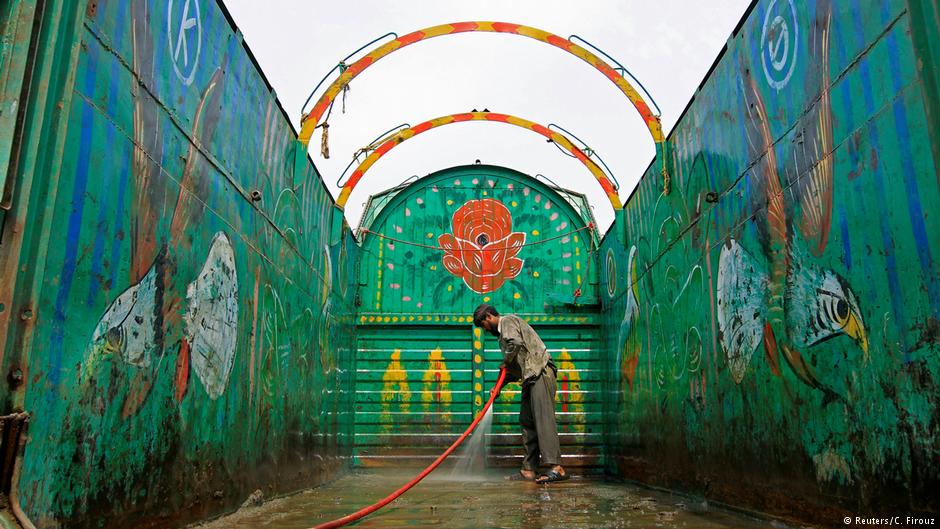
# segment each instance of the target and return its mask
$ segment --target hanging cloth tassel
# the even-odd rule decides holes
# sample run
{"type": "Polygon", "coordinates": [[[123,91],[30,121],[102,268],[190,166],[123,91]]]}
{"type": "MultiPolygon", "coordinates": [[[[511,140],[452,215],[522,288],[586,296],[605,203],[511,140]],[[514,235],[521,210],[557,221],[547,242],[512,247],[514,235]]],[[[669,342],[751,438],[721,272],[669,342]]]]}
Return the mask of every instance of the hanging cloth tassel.
{"type": "Polygon", "coordinates": [[[326,159],[329,159],[328,133],[329,126],[328,122],[323,124],[319,125],[323,130],[321,137],[321,156],[326,159]]]}
{"type": "MultiPolygon", "coordinates": [[[[348,83],[342,85],[342,113],[345,114],[346,110],[346,98],[347,94],[350,89],[348,83]]],[[[338,64],[340,76],[342,76],[348,68],[348,67],[344,61],[340,61],[338,64]]]]}

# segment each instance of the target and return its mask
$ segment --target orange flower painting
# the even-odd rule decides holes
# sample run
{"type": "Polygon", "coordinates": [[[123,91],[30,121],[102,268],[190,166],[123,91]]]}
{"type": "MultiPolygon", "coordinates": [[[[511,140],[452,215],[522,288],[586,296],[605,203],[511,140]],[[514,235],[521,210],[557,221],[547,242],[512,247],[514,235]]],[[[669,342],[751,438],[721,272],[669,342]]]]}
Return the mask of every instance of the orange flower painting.
{"type": "Polygon", "coordinates": [[[495,199],[469,200],[453,214],[452,221],[453,234],[445,233],[438,238],[438,242],[445,252],[442,258],[444,267],[452,274],[463,279],[464,283],[473,291],[481,294],[497,290],[507,281],[517,277],[523,267],[523,260],[517,257],[525,242],[526,233],[512,231],[512,218],[506,206],[495,199]]]}

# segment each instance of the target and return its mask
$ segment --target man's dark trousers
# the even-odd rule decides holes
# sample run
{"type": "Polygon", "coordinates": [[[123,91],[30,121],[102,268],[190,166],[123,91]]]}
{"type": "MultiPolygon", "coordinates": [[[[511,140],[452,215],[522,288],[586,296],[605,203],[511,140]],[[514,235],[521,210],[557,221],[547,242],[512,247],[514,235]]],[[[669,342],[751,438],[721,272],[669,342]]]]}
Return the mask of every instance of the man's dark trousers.
{"type": "Polygon", "coordinates": [[[523,469],[537,471],[539,466],[541,453],[541,464],[554,466],[560,464],[560,448],[555,416],[556,373],[553,364],[548,364],[542,370],[541,374],[533,380],[526,381],[522,388],[520,415],[525,453],[523,469]]]}

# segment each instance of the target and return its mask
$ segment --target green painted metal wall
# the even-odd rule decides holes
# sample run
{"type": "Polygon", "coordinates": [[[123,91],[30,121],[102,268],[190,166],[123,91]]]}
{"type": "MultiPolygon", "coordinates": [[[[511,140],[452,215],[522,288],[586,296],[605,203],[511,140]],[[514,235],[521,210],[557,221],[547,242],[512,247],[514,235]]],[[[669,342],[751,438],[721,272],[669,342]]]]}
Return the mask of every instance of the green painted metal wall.
{"type": "MultiPolygon", "coordinates": [[[[517,313],[528,319],[540,333],[559,369],[558,419],[562,426],[563,455],[568,463],[594,467],[601,463],[600,436],[603,422],[598,409],[600,387],[597,279],[596,251],[593,229],[580,229],[591,223],[590,215],[572,206],[585,204],[582,195],[552,188],[519,172],[500,167],[473,165],[446,169],[373,198],[365,214],[359,273],[359,345],[357,355],[356,451],[358,464],[372,465],[426,462],[452,442],[481,410],[496,379],[501,358],[496,340],[472,328],[472,312],[481,302],[489,302],[503,313],[517,313]]],[[[515,464],[522,451],[517,417],[519,393],[517,384],[505,392],[496,407],[488,461],[492,464],[515,464]]]]}
{"type": "Polygon", "coordinates": [[[838,524],[846,512],[938,511],[940,369],[940,236],[936,120],[926,118],[938,99],[929,49],[913,42],[937,42],[937,26],[913,15],[906,2],[891,0],[855,3],[761,0],[753,4],[667,141],[672,192],[664,196],[657,163],[644,176],[601,247],[608,429],[609,469],[617,474],[779,514],[838,524]]]}
{"type": "Polygon", "coordinates": [[[271,494],[323,482],[341,471],[351,448],[351,370],[355,342],[353,278],[358,247],[294,134],[273,93],[220,4],[203,0],[161,2],[137,1],[47,2],[35,38],[39,49],[21,130],[20,158],[11,208],[3,217],[2,292],[4,400],[7,409],[25,409],[33,414],[18,493],[29,515],[39,526],[121,527],[177,524],[234,509],[256,488],[271,494]]]}

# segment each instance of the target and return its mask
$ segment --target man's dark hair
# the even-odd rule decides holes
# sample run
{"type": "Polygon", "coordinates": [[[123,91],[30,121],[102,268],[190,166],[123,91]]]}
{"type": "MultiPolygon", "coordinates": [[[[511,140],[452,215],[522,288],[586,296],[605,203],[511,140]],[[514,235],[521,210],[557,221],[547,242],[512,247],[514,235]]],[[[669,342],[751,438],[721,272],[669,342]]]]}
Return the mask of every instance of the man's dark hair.
{"type": "Polygon", "coordinates": [[[473,322],[476,327],[481,327],[483,322],[487,315],[500,316],[496,309],[492,306],[484,303],[480,305],[475,309],[473,317],[473,322]]]}

